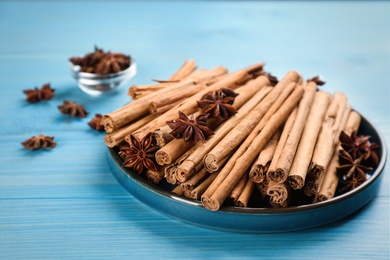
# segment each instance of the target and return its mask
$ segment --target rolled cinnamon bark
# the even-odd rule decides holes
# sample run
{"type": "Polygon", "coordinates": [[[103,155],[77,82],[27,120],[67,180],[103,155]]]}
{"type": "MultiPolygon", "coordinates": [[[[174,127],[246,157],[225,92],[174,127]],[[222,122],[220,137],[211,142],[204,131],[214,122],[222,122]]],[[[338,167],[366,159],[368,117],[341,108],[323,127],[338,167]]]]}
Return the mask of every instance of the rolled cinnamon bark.
{"type": "Polygon", "coordinates": [[[271,180],[268,186],[267,193],[270,197],[270,199],[271,201],[277,204],[281,204],[287,201],[290,196],[289,194],[290,192],[290,187],[288,184],[284,183],[278,183],[274,182],[271,180]]]}
{"type": "Polygon", "coordinates": [[[218,173],[217,172],[210,174],[208,172],[208,177],[199,185],[191,191],[191,198],[199,200],[201,196],[208,187],[210,184],[216,177],[218,173]]]}
{"type": "MultiPolygon", "coordinates": [[[[203,90],[186,99],[182,102],[173,108],[157,118],[151,121],[147,126],[147,127],[142,129],[142,131],[137,131],[136,133],[138,138],[142,139],[148,132],[153,132],[160,127],[165,125],[167,121],[174,120],[177,116],[177,111],[181,111],[186,114],[191,114],[195,113],[198,109],[197,105],[197,101],[200,100],[203,95],[211,91],[217,90],[221,88],[226,86],[230,86],[237,87],[234,83],[239,81],[246,77],[249,71],[245,68],[229,74],[224,77],[219,81],[215,83],[203,90]]],[[[256,67],[262,68],[263,64],[259,63],[256,67]]]]}
{"type": "MultiPolygon", "coordinates": [[[[258,133],[264,126],[262,119],[260,122],[251,133],[240,146],[230,159],[228,161],[216,178],[210,186],[205,192],[202,196],[202,204],[208,204],[210,199],[210,198],[217,189],[228,175],[230,171],[233,167],[237,159],[244,153],[258,133]]],[[[294,81],[300,81],[301,79],[300,75],[296,71],[291,71],[277,84],[282,86],[282,88],[288,88],[289,85],[295,85],[294,81]]]]}
{"type": "Polygon", "coordinates": [[[146,178],[150,181],[156,184],[160,183],[164,178],[164,171],[163,169],[156,171],[150,170],[148,169],[145,174],[146,178]]]}
{"type": "MultiPolygon", "coordinates": [[[[263,76],[262,76],[250,81],[243,86],[236,89],[235,91],[238,95],[233,103],[233,107],[237,109],[238,113],[233,117],[231,117],[225,120],[209,120],[208,128],[213,129],[221,123],[225,121],[229,122],[224,123],[225,127],[221,127],[215,134],[212,139],[207,140],[203,145],[199,145],[196,147],[203,147],[202,150],[213,145],[218,142],[221,138],[218,136],[223,136],[226,132],[228,127],[232,128],[236,121],[237,122],[254,107],[256,101],[258,103],[259,98],[263,98],[270,89],[262,90],[266,85],[270,84],[269,79],[263,76]],[[206,144],[209,142],[213,142],[214,144],[206,144]],[[242,109],[240,108],[245,105],[242,109]]],[[[154,131],[155,136],[157,140],[157,144],[161,147],[169,142],[172,135],[170,135],[171,129],[167,126],[162,126],[154,131]]],[[[189,168],[183,168],[183,171],[191,172],[192,168],[202,160],[204,155],[196,155],[188,158],[192,166],[189,168]],[[200,159],[194,159],[195,156],[196,156],[200,159]]],[[[183,140],[173,140],[169,147],[177,147],[170,150],[182,149],[181,148],[183,145],[183,140]]],[[[197,113],[193,116],[196,117],[197,113]]],[[[197,151],[198,154],[201,152],[197,151]]]]}
{"type": "Polygon", "coordinates": [[[235,203],[244,189],[246,185],[248,178],[248,177],[247,174],[243,175],[235,187],[234,187],[229,196],[230,199],[233,204],[235,203]]]}
{"type": "Polygon", "coordinates": [[[148,123],[157,117],[157,115],[149,115],[131,124],[123,127],[115,131],[110,133],[106,133],[104,137],[104,141],[108,147],[113,147],[125,140],[126,136],[128,136],[132,133],[148,123]]]}
{"type": "Polygon", "coordinates": [[[208,169],[202,168],[194,175],[190,178],[184,182],[181,183],[182,186],[184,190],[192,191],[195,187],[199,185],[209,174],[207,170],[208,169]]]}
{"type": "MultiPolygon", "coordinates": [[[[172,141],[163,147],[158,150],[155,154],[155,158],[157,163],[160,165],[170,164],[171,163],[195,145],[196,143],[192,141],[191,142],[187,142],[182,139],[176,139],[174,140],[180,143],[180,145],[179,146],[175,145],[176,143],[172,141]]],[[[191,151],[193,151],[192,148],[191,151]]]]}
{"type": "Polygon", "coordinates": [[[285,145],[292,129],[298,112],[298,107],[295,107],[288,117],[285,123],[280,137],[273,155],[270,165],[266,174],[267,179],[271,181],[270,175],[274,172],[276,171],[277,164],[283,151],[285,145]]]}
{"type": "Polygon", "coordinates": [[[250,199],[254,190],[255,186],[254,182],[247,178],[247,181],[245,186],[243,190],[238,198],[234,203],[235,206],[242,207],[247,207],[250,199]]]}
{"type": "Polygon", "coordinates": [[[151,85],[137,86],[134,85],[129,88],[128,95],[132,97],[134,100],[139,98],[141,96],[149,94],[159,90],[163,88],[173,84],[175,81],[179,81],[189,76],[197,67],[196,63],[195,61],[191,59],[192,60],[186,60],[183,64],[167,81],[167,82],[160,83],[151,85]]]}
{"type": "Polygon", "coordinates": [[[305,183],[304,191],[307,196],[315,196],[318,189],[319,182],[321,182],[327,166],[331,160],[336,143],[336,136],[340,128],[341,120],[343,117],[343,113],[348,112],[347,109],[348,106],[346,97],[343,93],[339,92],[335,92],[332,99],[328,109],[318,137],[313,155],[308,174],[312,175],[306,184],[305,183]]]}
{"type": "Polygon", "coordinates": [[[301,138],[305,123],[314,99],[315,94],[317,90],[317,84],[311,81],[304,88],[305,91],[301,101],[299,102],[297,115],[294,123],[290,133],[284,146],[283,150],[277,163],[276,170],[275,172],[269,172],[269,178],[273,181],[277,183],[281,183],[287,180],[290,170],[291,166],[293,162],[298,145],[301,138]]]}
{"type": "MultiPolygon", "coordinates": [[[[251,132],[257,125],[260,119],[264,125],[273,114],[271,107],[279,97],[280,103],[284,102],[283,98],[286,98],[294,88],[296,84],[295,82],[300,79],[300,75],[294,71],[290,71],[272,90],[262,102],[258,105],[229,132],[209,153],[205,155],[204,160],[205,167],[209,169],[209,171],[217,170],[216,165],[219,161],[236,148],[251,132]],[[264,119],[262,119],[267,113],[268,117],[264,119]]],[[[275,110],[279,107],[275,106],[275,110]]]]}
{"type": "Polygon", "coordinates": [[[273,136],[264,148],[260,153],[258,158],[256,162],[253,164],[251,169],[249,173],[249,177],[253,182],[257,183],[261,183],[266,178],[266,174],[270,165],[275,151],[281,135],[281,129],[279,129],[273,136]]]}
{"type": "Polygon", "coordinates": [[[178,185],[174,187],[171,191],[173,193],[180,196],[184,195],[184,191],[181,186],[182,185],[178,185]]]}
{"type": "MultiPolygon", "coordinates": [[[[179,168],[178,170],[183,172],[183,174],[192,170],[195,165],[203,161],[203,157],[214,147],[218,144],[223,137],[243,118],[271,91],[272,87],[265,87],[265,85],[269,83],[268,79],[264,77],[259,77],[247,84],[250,88],[245,92],[250,94],[249,89],[256,89],[255,86],[261,86],[256,93],[253,93],[253,97],[240,107],[236,115],[227,119],[223,124],[216,129],[213,137],[209,139],[203,144],[198,146],[194,152],[188,158],[179,168]]],[[[241,95],[240,93],[236,99],[238,99],[241,95]]],[[[239,105],[237,101],[237,108],[239,105]]],[[[243,89],[244,87],[239,88],[243,89]]],[[[235,101],[233,105],[235,105],[235,101]]]]}
{"type": "MultiPolygon", "coordinates": [[[[340,143],[336,146],[331,161],[328,166],[323,180],[317,195],[315,201],[323,201],[328,200],[334,197],[339,181],[339,177],[337,173],[337,167],[340,166],[338,158],[338,153],[341,148],[340,143]]],[[[343,130],[347,135],[351,135],[355,131],[357,131],[360,125],[361,120],[361,116],[355,111],[351,111],[348,118],[347,122],[343,130]]]]}
{"type": "Polygon", "coordinates": [[[181,80],[186,77],[190,75],[197,67],[197,66],[196,62],[192,59],[188,60],[186,60],[183,64],[179,69],[179,70],[174,73],[168,80],[168,81],[172,81],[181,80]]]}
{"type": "Polygon", "coordinates": [[[146,114],[149,112],[149,105],[152,100],[158,98],[162,98],[166,97],[167,93],[180,92],[183,90],[187,89],[195,84],[209,80],[219,75],[226,73],[228,71],[222,67],[217,67],[195,77],[191,77],[166,87],[160,90],[141,98],[134,101],[114,111],[103,116],[101,123],[104,127],[105,131],[109,133],[127,124],[128,124],[146,114]]]}
{"type": "MultiPolygon", "coordinates": [[[[221,184],[217,186],[215,192],[210,197],[206,197],[203,193],[202,200],[202,204],[207,208],[211,210],[218,210],[239,180],[253,162],[260,152],[271,138],[272,136],[283,123],[301,99],[304,91],[301,85],[299,85],[280,108],[256,136],[245,151],[242,154],[235,162],[233,167],[223,180],[221,184]]],[[[224,169],[222,169],[219,175],[223,176],[221,174],[224,169]]],[[[228,163],[232,160],[231,158],[228,163]]]]}
{"type": "Polygon", "coordinates": [[[301,138],[305,141],[300,142],[289,174],[288,181],[289,185],[294,189],[302,189],[305,183],[306,177],[309,167],[314,149],[316,141],[320,131],[322,123],[324,120],[325,114],[327,110],[330,99],[330,94],[326,92],[322,91],[318,91],[315,95],[314,101],[311,109],[307,118],[304,130],[301,138]]]}

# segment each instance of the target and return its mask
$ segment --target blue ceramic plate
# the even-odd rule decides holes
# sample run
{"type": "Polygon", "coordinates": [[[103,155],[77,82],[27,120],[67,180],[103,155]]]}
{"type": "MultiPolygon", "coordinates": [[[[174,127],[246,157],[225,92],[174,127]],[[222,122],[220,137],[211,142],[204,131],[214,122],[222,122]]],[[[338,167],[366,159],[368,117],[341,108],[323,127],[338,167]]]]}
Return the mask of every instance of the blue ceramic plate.
{"type": "Polygon", "coordinates": [[[217,211],[212,211],[205,209],[199,201],[192,200],[170,193],[168,189],[162,185],[159,186],[151,183],[128,169],[121,167],[121,160],[113,149],[108,148],[108,164],[114,176],[121,185],[131,194],[145,204],[172,217],[186,222],[211,228],[242,232],[270,233],[273,232],[284,232],[310,228],[322,225],[338,220],[351,214],[361,208],[374,198],[378,191],[384,172],[383,170],[386,162],[387,154],[386,145],[384,139],[378,131],[363,117],[359,132],[360,134],[369,135],[372,137],[371,141],[376,142],[380,147],[377,151],[380,161],[378,167],[371,173],[371,177],[359,187],[349,192],[324,202],[284,208],[243,208],[226,206],[217,211]]]}

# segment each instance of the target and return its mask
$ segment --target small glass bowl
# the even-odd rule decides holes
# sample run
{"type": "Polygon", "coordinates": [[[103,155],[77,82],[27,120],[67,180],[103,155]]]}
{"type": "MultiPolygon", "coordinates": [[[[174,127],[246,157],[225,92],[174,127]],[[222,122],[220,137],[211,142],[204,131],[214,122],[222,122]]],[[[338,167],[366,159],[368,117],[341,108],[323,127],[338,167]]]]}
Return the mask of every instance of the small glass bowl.
{"type": "Polygon", "coordinates": [[[136,75],[137,70],[135,61],[132,60],[129,67],[125,70],[121,71],[117,73],[103,74],[98,74],[82,72],[80,71],[81,67],[70,62],[70,67],[71,73],[78,83],[79,88],[86,93],[90,95],[96,96],[106,94],[110,94],[120,90],[123,85],[129,80],[136,75]]]}

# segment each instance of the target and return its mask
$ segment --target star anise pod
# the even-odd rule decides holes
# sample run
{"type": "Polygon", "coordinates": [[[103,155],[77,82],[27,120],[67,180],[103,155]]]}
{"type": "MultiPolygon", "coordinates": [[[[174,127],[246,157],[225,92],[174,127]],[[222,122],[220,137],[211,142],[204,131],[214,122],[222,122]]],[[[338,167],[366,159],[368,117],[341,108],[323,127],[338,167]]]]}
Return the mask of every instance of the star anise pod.
{"type": "Polygon", "coordinates": [[[316,76],[315,76],[311,78],[307,79],[307,82],[313,81],[314,82],[319,86],[321,86],[325,84],[325,81],[321,80],[318,75],[316,76]]]}
{"type": "Polygon", "coordinates": [[[110,53],[110,52],[106,54],[106,55],[100,62],[96,67],[95,72],[95,73],[99,74],[116,73],[121,71],[124,70],[130,66],[130,58],[129,56],[118,53],[110,53]]]}
{"type": "Polygon", "coordinates": [[[51,149],[55,147],[56,146],[56,142],[53,141],[54,137],[50,136],[46,136],[42,134],[37,135],[39,136],[33,136],[30,138],[21,143],[23,147],[29,150],[33,150],[49,148],[51,149]]]}
{"type": "Polygon", "coordinates": [[[104,131],[104,127],[101,123],[101,120],[103,116],[100,114],[95,114],[95,117],[91,119],[88,123],[89,127],[100,132],[104,131]]]}
{"type": "Polygon", "coordinates": [[[39,89],[36,87],[33,89],[27,89],[22,91],[26,94],[26,101],[30,103],[34,103],[38,102],[42,100],[49,100],[53,98],[54,96],[54,92],[55,90],[50,87],[50,83],[49,83],[42,85],[41,89],[39,89]]]}
{"type": "Polygon", "coordinates": [[[71,102],[67,100],[65,100],[62,105],[58,106],[59,111],[63,114],[68,114],[73,117],[84,118],[89,113],[85,110],[84,106],[80,105],[75,102],[71,102]]]}
{"type": "Polygon", "coordinates": [[[365,166],[361,164],[363,157],[356,158],[356,159],[352,157],[349,153],[344,150],[340,150],[339,153],[339,161],[340,165],[337,169],[337,171],[340,176],[344,176],[346,179],[350,179],[350,178],[359,176],[361,179],[365,180],[367,179],[366,174],[367,173],[374,169],[373,168],[365,166]]]}
{"type": "Polygon", "coordinates": [[[358,175],[354,176],[353,176],[349,179],[344,180],[339,183],[338,193],[341,194],[345,193],[352,190],[356,188],[365,182],[366,178],[362,178],[362,176],[358,175]]]}
{"type": "Polygon", "coordinates": [[[269,80],[271,84],[271,86],[276,86],[279,81],[275,75],[274,77],[271,73],[264,71],[262,71],[261,75],[264,76],[266,76],[269,80]]]}
{"type": "Polygon", "coordinates": [[[378,165],[379,161],[377,154],[374,150],[379,148],[376,143],[372,143],[368,140],[372,137],[363,135],[358,136],[356,130],[350,135],[352,136],[347,135],[344,131],[341,131],[339,138],[342,148],[351,155],[352,159],[353,158],[363,157],[364,163],[370,166],[374,166],[378,165]]]}
{"type": "Polygon", "coordinates": [[[232,105],[234,102],[235,98],[238,94],[233,91],[232,89],[223,88],[222,89],[215,91],[210,92],[204,95],[198,103],[198,107],[201,108],[202,113],[207,114],[211,117],[217,118],[220,117],[225,118],[229,116],[234,115],[237,111],[232,105]]]}
{"type": "Polygon", "coordinates": [[[192,114],[190,118],[183,112],[179,111],[179,118],[171,121],[166,121],[167,125],[172,129],[171,135],[172,133],[176,139],[182,138],[186,141],[193,141],[197,142],[200,141],[204,142],[208,137],[215,133],[206,126],[208,114],[199,114],[195,119],[192,114]]]}
{"type": "Polygon", "coordinates": [[[155,151],[158,150],[158,146],[155,147],[152,133],[148,133],[141,141],[136,137],[134,135],[130,135],[130,142],[131,142],[129,146],[121,146],[119,154],[124,160],[122,166],[125,167],[132,168],[137,174],[141,174],[145,168],[150,170],[157,171],[157,168],[154,162],[155,155],[155,151]]]}

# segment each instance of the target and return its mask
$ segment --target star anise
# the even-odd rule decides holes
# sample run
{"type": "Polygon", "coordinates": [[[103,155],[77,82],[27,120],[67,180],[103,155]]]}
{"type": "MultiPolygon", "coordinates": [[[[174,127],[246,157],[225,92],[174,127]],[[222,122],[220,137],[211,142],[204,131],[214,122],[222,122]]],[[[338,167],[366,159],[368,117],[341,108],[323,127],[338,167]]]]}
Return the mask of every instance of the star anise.
{"type": "Polygon", "coordinates": [[[54,92],[55,90],[50,87],[50,83],[49,83],[42,85],[41,89],[39,89],[36,87],[33,89],[27,89],[22,91],[26,94],[26,101],[30,103],[34,103],[38,102],[42,100],[49,100],[53,98],[54,96],[54,92]]]}
{"type": "Polygon", "coordinates": [[[237,111],[232,105],[234,102],[235,98],[238,94],[233,91],[232,89],[223,88],[222,89],[215,91],[210,92],[204,95],[198,103],[198,107],[201,108],[202,113],[207,114],[211,117],[217,118],[220,117],[225,118],[229,116],[234,115],[237,111]]]}
{"type": "Polygon", "coordinates": [[[174,131],[170,132],[172,133],[176,139],[182,138],[186,141],[193,141],[197,142],[200,141],[204,142],[208,137],[215,133],[206,126],[208,114],[199,114],[195,119],[192,114],[190,118],[183,112],[179,111],[179,119],[172,120],[166,122],[169,127],[174,131]]]}
{"type": "Polygon", "coordinates": [[[59,111],[63,114],[68,114],[73,117],[84,118],[89,113],[85,110],[84,106],[80,105],[75,102],[72,102],[65,100],[62,105],[58,106],[59,111]]]}
{"type": "Polygon", "coordinates": [[[271,84],[271,86],[276,86],[279,81],[275,75],[274,77],[271,73],[264,71],[262,71],[261,75],[264,76],[266,76],[269,80],[271,84]]]}
{"type": "Polygon", "coordinates": [[[129,56],[117,53],[112,53],[108,52],[99,63],[96,67],[95,72],[95,73],[99,74],[116,73],[121,71],[124,70],[129,67],[130,63],[130,58],[129,56]]]}
{"type": "Polygon", "coordinates": [[[318,75],[316,76],[315,76],[311,78],[307,79],[307,82],[313,81],[314,82],[319,86],[321,86],[325,84],[325,81],[321,80],[318,75]]]}
{"type": "Polygon", "coordinates": [[[103,116],[100,114],[95,114],[95,117],[91,119],[88,123],[89,127],[100,132],[104,131],[104,127],[101,123],[101,120],[103,116]]]}
{"type": "Polygon", "coordinates": [[[131,142],[129,146],[121,146],[119,154],[124,160],[122,166],[125,167],[132,168],[137,174],[141,174],[145,168],[150,170],[157,171],[157,168],[154,161],[155,155],[155,151],[158,150],[158,146],[155,146],[152,133],[148,133],[145,137],[140,140],[136,137],[134,135],[130,135],[131,142]]]}
{"type": "Polygon", "coordinates": [[[339,183],[338,193],[341,194],[345,193],[356,188],[365,182],[366,179],[359,175],[355,175],[357,176],[353,176],[349,179],[344,180],[339,183]]]}
{"type": "Polygon", "coordinates": [[[379,161],[377,154],[374,150],[378,148],[378,146],[376,143],[372,143],[368,140],[372,137],[363,135],[358,136],[356,130],[350,135],[352,136],[347,135],[344,131],[341,131],[339,138],[342,148],[351,155],[352,158],[357,158],[361,157],[370,165],[374,166],[378,165],[379,161]]]}
{"type": "Polygon", "coordinates": [[[356,159],[352,157],[349,153],[344,150],[340,150],[339,153],[339,161],[340,165],[337,169],[338,174],[345,177],[347,179],[352,179],[350,178],[355,177],[360,176],[358,177],[364,180],[367,180],[366,173],[370,172],[373,168],[365,166],[361,164],[363,157],[356,158],[356,159]]]}
{"type": "Polygon", "coordinates": [[[72,63],[72,64],[80,66],[80,71],[84,72],[100,74],[116,73],[126,69],[130,66],[131,60],[130,56],[119,53],[104,52],[103,49],[97,48],[95,45],[95,50],[93,53],[89,53],[82,57],[73,57],[69,59],[72,63]]]}
{"type": "Polygon", "coordinates": [[[54,137],[52,136],[46,136],[42,134],[37,135],[39,136],[33,136],[30,138],[21,143],[23,147],[29,150],[33,150],[49,148],[51,149],[55,147],[56,146],[56,142],[53,141],[54,137]]]}

